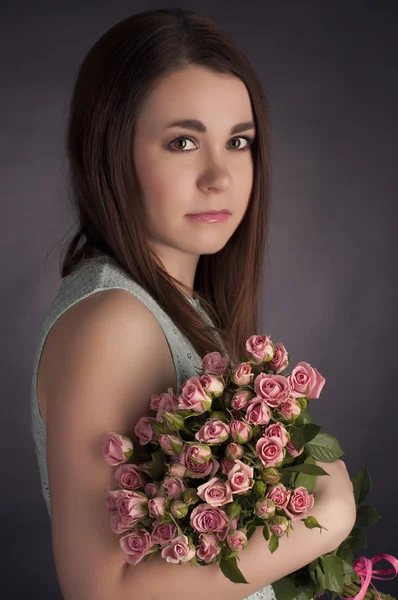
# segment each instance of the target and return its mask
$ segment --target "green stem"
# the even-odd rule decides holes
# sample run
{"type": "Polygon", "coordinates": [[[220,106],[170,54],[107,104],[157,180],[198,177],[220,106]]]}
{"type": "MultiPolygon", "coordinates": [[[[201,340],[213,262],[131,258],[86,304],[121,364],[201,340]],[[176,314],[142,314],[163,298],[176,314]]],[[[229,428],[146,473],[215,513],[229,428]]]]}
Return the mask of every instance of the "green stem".
{"type": "MultiPolygon", "coordinates": [[[[343,595],[345,597],[352,598],[359,594],[361,587],[358,583],[352,582],[349,586],[344,584],[343,595]]],[[[370,587],[367,588],[364,598],[367,600],[378,600],[377,592],[370,587]]],[[[379,591],[378,593],[381,599],[382,600],[395,600],[391,595],[386,594],[379,591]]]]}

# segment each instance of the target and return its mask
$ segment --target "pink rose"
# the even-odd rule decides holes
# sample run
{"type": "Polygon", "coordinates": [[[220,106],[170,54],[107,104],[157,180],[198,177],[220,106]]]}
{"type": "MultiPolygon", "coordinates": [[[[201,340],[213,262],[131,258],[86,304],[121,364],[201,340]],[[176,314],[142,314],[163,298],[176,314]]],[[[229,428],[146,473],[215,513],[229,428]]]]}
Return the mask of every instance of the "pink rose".
{"type": "Polygon", "coordinates": [[[212,506],[222,506],[233,501],[232,493],[229,481],[225,481],[215,477],[214,477],[203,484],[198,486],[197,491],[198,496],[206,503],[212,506]]]}
{"type": "Polygon", "coordinates": [[[286,401],[279,407],[278,406],[278,411],[283,418],[287,420],[293,420],[299,416],[301,412],[301,409],[296,399],[291,399],[286,401]]]}
{"type": "Polygon", "coordinates": [[[178,408],[181,409],[194,411],[200,414],[210,409],[211,405],[211,398],[206,393],[197,377],[191,377],[182,385],[179,400],[178,408]]]}
{"type": "Polygon", "coordinates": [[[153,417],[143,416],[138,421],[134,428],[134,432],[139,439],[140,445],[145,445],[150,442],[156,440],[156,435],[149,423],[153,422],[158,423],[157,419],[153,417]]]}
{"type": "Polygon", "coordinates": [[[281,375],[260,373],[256,378],[254,382],[254,390],[257,396],[261,397],[268,405],[273,408],[277,407],[288,399],[291,393],[291,388],[288,379],[281,375]]]}
{"type": "Polygon", "coordinates": [[[233,461],[233,464],[235,464],[235,460],[243,458],[244,452],[244,447],[236,442],[232,442],[226,447],[225,452],[225,457],[228,459],[233,461]]]}
{"type": "Polygon", "coordinates": [[[171,540],[171,543],[163,548],[161,552],[161,557],[170,563],[177,564],[181,563],[185,563],[191,560],[195,555],[195,550],[190,547],[189,541],[187,535],[180,535],[171,540]]]}
{"type": "Polygon", "coordinates": [[[246,345],[246,350],[250,353],[257,364],[271,360],[274,354],[274,350],[270,335],[253,335],[247,340],[246,345]]]}
{"type": "Polygon", "coordinates": [[[129,437],[120,435],[114,432],[112,432],[105,435],[101,444],[101,451],[102,455],[108,464],[112,466],[116,466],[124,462],[133,455],[133,445],[132,441],[129,437]]]}
{"type": "Polygon", "coordinates": [[[293,492],[290,498],[290,500],[285,510],[288,515],[292,520],[299,519],[305,519],[309,511],[313,508],[314,504],[314,495],[309,493],[307,489],[302,486],[298,486],[293,492]]]}
{"type": "Polygon", "coordinates": [[[281,442],[283,446],[286,446],[289,440],[289,435],[285,427],[282,423],[278,422],[278,423],[273,424],[266,428],[263,434],[264,437],[277,437],[281,442]]]}
{"type": "Polygon", "coordinates": [[[273,501],[276,507],[276,508],[280,508],[285,509],[289,501],[290,497],[291,491],[286,488],[282,483],[279,483],[270,487],[266,494],[266,497],[273,501]]]}
{"type": "Polygon", "coordinates": [[[247,390],[241,390],[237,392],[236,392],[233,397],[231,403],[231,408],[234,410],[241,410],[245,409],[248,405],[249,400],[253,397],[253,395],[251,391],[247,390]]]}
{"type": "Polygon", "coordinates": [[[152,498],[158,495],[159,490],[160,486],[160,483],[154,482],[150,482],[145,485],[144,492],[148,498],[152,498]]]}
{"type": "Polygon", "coordinates": [[[291,373],[288,377],[289,383],[292,389],[291,394],[292,398],[306,397],[309,399],[319,398],[320,394],[325,383],[325,378],[314,368],[307,362],[302,361],[298,363],[291,373]]]}
{"type": "Polygon", "coordinates": [[[188,470],[187,476],[191,478],[201,478],[211,474],[212,477],[219,468],[219,463],[213,458],[211,458],[211,451],[209,447],[203,444],[186,444],[183,449],[179,457],[179,460],[188,470]]]}
{"type": "Polygon", "coordinates": [[[218,352],[212,352],[205,355],[202,361],[202,367],[205,374],[212,374],[218,376],[226,374],[229,361],[229,359],[223,356],[218,352]]]}
{"type": "Polygon", "coordinates": [[[173,388],[168,388],[168,393],[162,393],[159,395],[152,395],[150,402],[150,409],[157,411],[156,419],[159,421],[162,421],[162,415],[160,409],[167,411],[172,411],[178,409],[178,400],[177,396],[173,393],[173,388]]]}
{"type": "Polygon", "coordinates": [[[290,525],[287,518],[283,516],[277,515],[275,517],[275,521],[274,523],[270,525],[271,533],[277,537],[281,537],[286,534],[290,531],[290,525]]]}
{"type": "Polygon", "coordinates": [[[280,440],[274,437],[270,438],[266,437],[262,437],[257,441],[256,446],[256,453],[265,467],[274,467],[278,466],[282,463],[285,456],[285,451],[280,440]]]}
{"type": "Polygon", "coordinates": [[[216,535],[219,541],[225,541],[227,537],[232,531],[236,530],[238,521],[236,517],[235,517],[220,530],[220,531],[216,532],[216,535]]]}
{"type": "Polygon", "coordinates": [[[157,518],[161,517],[165,514],[166,510],[166,499],[167,498],[158,496],[158,497],[151,498],[148,502],[148,504],[149,514],[153,517],[157,518]]]}
{"type": "Polygon", "coordinates": [[[233,459],[223,458],[221,462],[221,471],[222,473],[227,475],[228,473],[232,468],[235,464],[235,460],[233,459]]]}
{"type": "Polygon", "coordinates": [[[232,420],[230,423],[230,430],[232,439],[240,444],[246,443],[251,439],[252,435],[252,429],[249,424],[245,423],[244,421],[236,420],[232,420]]]}
{"type": "Polygon", "coordinates": [[[111,514],[111,529],[117,534],[130,527],[148,515],[148,499],[142,492],[119,489],[117,490],[109,490],[105,500],[108,509],[111,514]]]}
{"type": "Polygon", "coordinates": [[[227,537],[227,544],[232,550],[239,551],[243,550],[247,546],[248,542],[247,537],[243,530],[237,529],[230,533],[227,537]]]}
{"type": "Polygon", "coordinates": [[[138,470],[137,465],[133,464],[123,464],[115,471],[114,477],[120,486],[126,489],[130,490],[143,489],[146,483],[143,474],[138,470]]]}
{"type": "Polygon", "coordinates": [[[215,532],[222,531],[228,525],[228,515],[221,509],[217,507],[214,507],[206,503],[202,503],[194,507],[190,516],[190,525],[196,532],[203,533],[215,532]]]}
{"type": "Polygon", "coordinates": [[[186,488],[186,487],[183,481],[180,477],[166,477],[163,482],[163,485],[166,490],[168,496],[173,499],[180,499],[181,495],[186,488]]]}
{"type": "Polygon", "coordinates": [[[239,460],[236,460],[234,466],[228,473],[228,480],[233,494],[234,493],[244,493],[248,491],[254,484],[253,473],[253,468],[239,460]]]}
{"type": "Polygon", "coordinates": [[[294,446],[292,442],[293,441],[289,441],[286,446],[287,454],[292,457],[296,457],[300,455],[304,452],[304,445],[299,452],[294,446]]]}
{"type": "Polygon", "coordinates": [[[269,368],[276,373],[279,373],[286,369],[289,363],[288,357],[288,353],[286,349],[283,344],[278,342],[276,345],[276,348],[274,356],[269,363],[269,368]]]}
{"type": "Polygon", "coordinates": [[[254,375],[252,371],[252,367],[250,363],[244,362],[239,364],[233,368],[231,375],[231,381],[235,384],[239,386],[245,386],[250,384],[252,380],[254,375]]]}
{"type": "Polygon", "coordinates": [[[199,560],[201,560],[207,564],[210,564],[213,560],[219,553],[221,550],[218,539],[215,533],[201,533],[199,536],[199,543],[196,549],[196,555],[199,560]]]}
{"type": "Polygon", "coordinates": [[[205,374],[198,378],[204,390],[209,396],[216,397],[220,396],[223,393],[225,386],[221,379],[212,375],[205,374]]]}
{"type": "Polygon", "coordinates": [[[129,564],[136,565],[148,554],[152,544],[151,535],[146,529],[142,528],[137,532],[133,531],[124,536],[119,539],[120,546],[127,555],[127,561],[129,564]]]}
{"type": "Polygon", "coordinates": [[[264,424],[268,424],[271,418],[272,414],[270,409],[266,402],[262,399],[257,397],[250,401],[246,413],[245,419],[249,424],[260,425],[264,424]]]}
{"type": "Polygon", "coordinates": [[[255,512],[258,517],[265,519],[271,515],[275,513],[275,508],[276,510],[275,503],[269,498],[266,497],[261,500],[257,500],[255,507],[255,512]]]}
{"type": "Polygon", "coordinates": [[[230,429],[227,424],[220,420],[208,420],[200,429],[195,435],[195,437],[198,441],[203,442],[207,444],[219,444],[225,442],[229,437],[230,429]]]}
{"type": "Polygon", "coordinates": [[[159,518],[153,522],[152,538],[153,544],[159,544],[160,546],[164,546],[170,542],[174,538],[175,538],[178,532],[177,527],[174,522],[166,522],[162,523],[159,518]]]}

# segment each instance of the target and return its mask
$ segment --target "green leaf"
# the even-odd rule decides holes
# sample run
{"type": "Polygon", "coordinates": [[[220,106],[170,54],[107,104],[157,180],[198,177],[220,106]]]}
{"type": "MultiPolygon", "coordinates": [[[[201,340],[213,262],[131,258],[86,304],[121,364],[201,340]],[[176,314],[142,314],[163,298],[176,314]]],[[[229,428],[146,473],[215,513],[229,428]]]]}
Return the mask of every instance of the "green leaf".
{"type": "Polygon", "coordinates": [[[274,553],[277,549],[279,546],[279,539],[277,536],[273,535],[272,534],[269,543],[269,549],[271,553],[274,553]]]}
{"type": "Polygon", "coordinates": [[[363,503],[370,491],[371,487],[371,481],[369,472],[366,466],[364,468],[351,478],[352,484],[353,482],[355,501],[357,506],[363,503]]]}
{"type": "Polygon", "coordinates": [[[318,565],[319,563],[319,559],[317,558],[309,563],[308,567],[309,571],[314,571],[318,565]]]}
{"type": "Polygon", "coordinates": [[[329,476],[329,475],[323,468],[318,465],[314,464],[310,464],[306,462],[296,465],[289,465],[285,467],[281,470],[282,473],[287,471],[292,472],[296,472],[303,473],[316,476],[320,475],[324,475],[329,476]]]}
{"type": "Polygon", "coordinates": [[[301,410],[300,414],[299,415],[295,420],[294,422],[296,426],[300,426],[308,423],[312,423],[312,419],[307,409],[308,407],[306,408],[301,410]]]}
{"type": "Polygon", "coordinates": [[[343,578],[344,571],[343,562],[338,556],[332,555],[327,555],[325,556],[321,556],[322,565],[325,578],[325,586],[328,591],[339,593],[343,594],[344,584],[344,576],[343,578]]]}
{"type": "MultiPolygon", "coordinates": [[[[302,472],[298,474],[295,483],[295,487],[305,487],[310,494],[314,490],[316,483],[316,476],[308,474],[302,472]]],[[[305,463],[308,464],[315,465],[315,460],[312,456],[308,456],[305,460],[305,463]]]]}
{"type": "Polygon", "coordinates": [[[358,527],[366,527],[371,526],[375,523],[382,518],[381,516],[375,508],[369,505],[363,505],[359,507],[357,513],[357,517],[355,525],[358,527]]]}
{"type": "Polygon", "coordinates": [[[299,427],[299,428],[295,433],[291,440],[294,446],[297,450],[301,450],[304,445],[314,439],[319,432],[322,428],[322,426],[317,425],[313,423],[306,423],[299,427]]]}
{"type": "Polygon", "coordinates": [[[251,538],[255,531],[256,527],[252,521],[251,523],[249,523],[247,527],[246,534],[247,540],[249,540],[251,538]]]}
{"type": "Polygon", "coordinates": [[[342,543],[342,547],[345,548],[358,549],[367,548],[367,537],[365,532],[361,529],[355,527],[350,534],[346,540],[342,543]]]}
{"type": "Polygon", "coordinates": [[[322,595],[325,590],[327,589],[325,575],[322,569],[322,565],[318,563],[318,565],[315,572],[316,577],[317,589],[316,591],[318,595],[322,595]]]}
{"type": "Polygon", "coordinates": [[[267,542],[270,538],[270,534],[269,529],[267,524],[265,524],[262,530],[263,536],[267,542]]]}
{"type": "Polygon", "coordinates": [[[156,481],[160,481],[163,477],[165,471],[164,464],[164,457],[163,452],[161,448],[158,448],[152,455],[152,466],[151,470],[152,478],[156,481]]]}
{"type": "Polygon", "coordinates": [[[338,440],[328,433],[319,432],[312,441],[305,444],[305,447],[308,453],[318,460],[324,462],[333,462],[345,454],[344,453],[339,444],[338,440]]]}
{"type": "Polygon", "coordinates": [[[219,563],[220,568],[223,573],[228,579],[234,583],[248,583],[243,575],[239,569],[237,565],[237,560],[235,557],[231,558],[226,558],[222,557],[219,563]]]}
{"type": "Polygon", "coordinates": [[[354,553],[352,549],[347,547],[343,548],[339,550],[337,555],[344,561],[349,564],[352,564],[354,559],[354,553]]]}
{"type": "Polygon", "coordinates": [[[272,583],[272,587],[275,594],[277,600],[295,600],[297,597],[297,592],[298,592],[297,588],[292,581],[289,576],[286,576],[272,583]]]}

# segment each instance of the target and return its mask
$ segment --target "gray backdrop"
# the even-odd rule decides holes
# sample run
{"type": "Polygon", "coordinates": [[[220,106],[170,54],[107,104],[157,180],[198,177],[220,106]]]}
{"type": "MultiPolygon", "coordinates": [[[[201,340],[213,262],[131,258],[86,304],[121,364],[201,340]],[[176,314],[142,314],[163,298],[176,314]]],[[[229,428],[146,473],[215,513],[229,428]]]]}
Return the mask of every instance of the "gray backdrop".
{"type": "MultiPolygon", "coordinates": [[[[384,518],[368,530],[368,547],[359,553],[370,558],[382,552],[398,556],[396,455],[398,418],[394,345],[397,338],[397,302],[396,235],[397,207],[398,3],[385,1],[227,2],[179,2],[179,6],[210,15],[238,41],[258,71],[270,101],[273,142],[273,199],[270,258],[267,269],[266,328],[275,341],[283,341],[297,361],[306,360],[318,368],[328,381],[319,400],[311,402],[312,418],[340,440],[351,476],[367,464],[374,484],[368,500],[384,518]]],[[[41,321],[58,288],[59,245],[47,256],[73,224],[66,197],[64,139],[65,121],[76,70],[91,45],[114,23],[140,10],[169,6],[159,2],[24,2],[14,0],[1,8],[1,205],[1,355],[2,406],[1,585],[3,598],[60,598],[51,551],[50,523],[41,493],[30,428],[30,390],[33,355],[41,321]]],[[[398,596],[398,578],[387,582],[373,581],[377,588],[398,596]]],[[[383,560],[375,568],[390,568],[383,560]]]]}

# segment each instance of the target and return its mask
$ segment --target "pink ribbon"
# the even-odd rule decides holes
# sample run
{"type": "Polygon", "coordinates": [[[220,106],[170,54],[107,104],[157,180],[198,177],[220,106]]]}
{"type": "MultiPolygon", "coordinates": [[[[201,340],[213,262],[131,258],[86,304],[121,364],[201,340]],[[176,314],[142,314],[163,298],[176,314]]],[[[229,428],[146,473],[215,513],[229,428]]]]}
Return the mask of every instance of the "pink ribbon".
{"type": "Polygon", "coordinates": [[[398,574],[398,560],[390,554],[381,554],[370,559],[363,557],[358,558],[353,564],[352,567],[358,574],[361,580],[361,588],[358,594],[353,598],[343,598],[340,600],[363,600],[370,583],[375,590],[379,599],[380,600],[380,596],[376,589],[371,581],[372,578],[382,580],[382,579],[389,580],[394,579],[398,574]],[[372,569],[372,565],[382,559],[385,559],[393,565],[394,569],[374,570],[372,569]],[[375,574],[383,575],[395,573],[392,577],[377,577],[375,574]]]}

